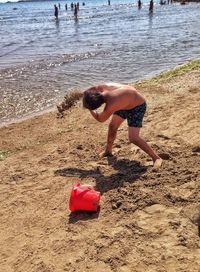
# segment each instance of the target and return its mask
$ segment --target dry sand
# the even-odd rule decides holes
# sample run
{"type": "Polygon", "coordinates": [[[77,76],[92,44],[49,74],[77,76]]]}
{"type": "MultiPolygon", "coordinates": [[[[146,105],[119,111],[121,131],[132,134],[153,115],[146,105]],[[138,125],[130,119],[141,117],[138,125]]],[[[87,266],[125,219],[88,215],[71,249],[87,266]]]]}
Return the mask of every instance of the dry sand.
{"type": "Polygon", "coordinates": [[[55,112],[46,114],[15,124],[0,129],[0,171],[1,175],[0,192],[0,213],[1,217],[0,232],[0,266],[2,272],[61,272],[65,271],[118,272],[200,272],[200,243],[198,222],[200,213],[200,105],[200,68],[177,77],[138,84],[148,102],[148,111],[144,119],[144,126],[141,133],[163,158],[164,162],[161,169],[153,169],[147,155],[128,142],[126,122],[120,128],[114,148],[115,157],[108,159],[100,159],[98,155],[104,148],[108,121],[104,124],[94,121],[87,110],[83,110],[79,103],[65,114],[65,118],[57,119],[55,112]],[[76,182],[95,185],[101,193],[100,211],[92,214],[85,212],[70,214],[68,204],[71,185],[76,182]]]}

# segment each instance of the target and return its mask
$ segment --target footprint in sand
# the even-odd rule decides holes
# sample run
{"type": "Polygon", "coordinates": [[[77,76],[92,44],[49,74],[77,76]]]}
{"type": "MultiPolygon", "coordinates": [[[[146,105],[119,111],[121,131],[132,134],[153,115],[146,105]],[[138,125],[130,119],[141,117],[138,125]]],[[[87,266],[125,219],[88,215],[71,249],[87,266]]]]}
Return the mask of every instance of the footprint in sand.
{"type": "Polygon", "coordinates": [[[167,153],[159,153],[159,156],[164,160],[170,160],[171,158],[171,156],[167,153]]]}
{"type": "Polygon", "coordinates": [[[157,136],[164,139],[165,140],[170,140],[170,137],[167,136],[162,134],[158,134],[157,136]]]}
{"type": "Polygon", "coordinates": [[[192,148],[192,152],[196,153],[200,153],[200,146],[197,146],[192,148]]]}

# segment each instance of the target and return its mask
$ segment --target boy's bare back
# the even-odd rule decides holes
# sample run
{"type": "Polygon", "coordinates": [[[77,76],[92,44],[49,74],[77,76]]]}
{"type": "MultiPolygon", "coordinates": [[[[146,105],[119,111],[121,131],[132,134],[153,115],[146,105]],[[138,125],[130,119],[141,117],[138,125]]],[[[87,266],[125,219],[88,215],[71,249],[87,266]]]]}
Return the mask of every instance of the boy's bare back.
{"type": "Polygon", "coordinates": [[[110,108],[114,111],[122,109],[128,110],[134,108],[139,105],[143,104],[145,101],[144,97],[133,87],[131,86],[112,83],[110,83],[103,85],[99,85],[98,88],[101,91],[105,98],[106,102],[106,108],[110,108]]]}

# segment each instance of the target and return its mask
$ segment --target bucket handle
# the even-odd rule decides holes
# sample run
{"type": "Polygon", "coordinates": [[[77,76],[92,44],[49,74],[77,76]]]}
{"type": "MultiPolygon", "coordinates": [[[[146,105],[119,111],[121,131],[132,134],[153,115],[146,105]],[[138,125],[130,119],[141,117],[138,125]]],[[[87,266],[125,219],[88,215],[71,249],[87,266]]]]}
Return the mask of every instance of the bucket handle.
{"type": "Polygon", "coordinates": [[[86,188],[90,190],[93,190],[93,186],[91,185],[81,185],[74,187],[74,190],[76,190],[80,188],[86,188]]]}

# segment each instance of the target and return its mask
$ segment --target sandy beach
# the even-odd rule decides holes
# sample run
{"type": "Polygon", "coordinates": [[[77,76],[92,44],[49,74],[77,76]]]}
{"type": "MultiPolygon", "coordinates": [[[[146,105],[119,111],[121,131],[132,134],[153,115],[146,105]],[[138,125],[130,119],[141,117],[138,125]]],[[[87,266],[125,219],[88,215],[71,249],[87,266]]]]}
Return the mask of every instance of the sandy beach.
{"type": "Polygon", "coordinates": [[[8,272],[61,272],[65,271],[100,272],[200,272],[200,145],[199,141],[200,129],[200,62],[196,61],[165,73],[149,80],[134,83],[141,91],[147,99],[148,109],[141,134],[150,143],[163,159],[163,166],[159,169],[154,169],[148,156],[128,141],[126,121],[120,129],[114,147],[114,157],[100,159],[99,155],[105,144],[108,122],[102,124],[95,121],[87,110],[82,109],[81,100],[72,108],[66,112],[64,118],[57,118],[57,112],[52,112],[0,128],[0,213],[1,217],[0,232],[0,263],[1,271],[8,272]],[[71,188],[75,182],[94,185],[96,189],[101,192],[100,210],[96,213],[78,212],[71,214],[68,207],[71,188]]]}

